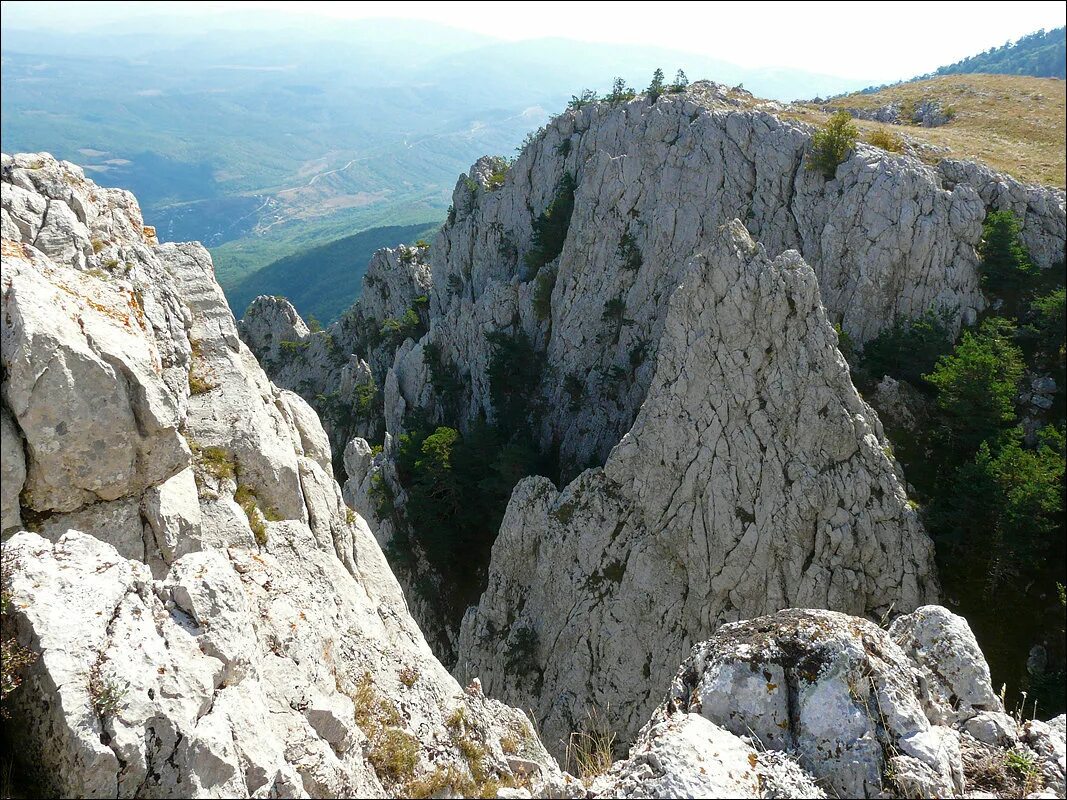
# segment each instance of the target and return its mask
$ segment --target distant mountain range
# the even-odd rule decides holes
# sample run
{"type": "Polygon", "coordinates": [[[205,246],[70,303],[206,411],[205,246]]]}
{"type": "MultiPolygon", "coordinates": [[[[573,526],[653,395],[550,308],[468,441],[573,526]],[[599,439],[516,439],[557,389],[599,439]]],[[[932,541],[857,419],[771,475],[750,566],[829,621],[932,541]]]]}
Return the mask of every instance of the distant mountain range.
{"type": "Polygon", "coordinates": [[[483,153],[512,153],[522,140],[584,87],[605,89],[618,74],[640,89],[657,67],[744,86],[762,95],[783,99],[859,89],[865,82],[795,71],[743,68],[704,56],[659,48],[586,43],[557,38],[511,43],[422,21],[298,19],[256,11],[214,15],[198,29],[188,17],[133,17],[81,33],[22,29],[10,18],[2,29],[2,150],[43,150],[85,166],[93,179],[135,191],[163,240],[201,240],[215,252],[220,281],[229,290],[248,272],[302,248],[371,227],[442,220],[457,175],[483,153]]]}
{"type": "MultiPolygon", "coordinates": [[[[137,16],[76,33],[21,28],[9,20],[0,33],[2,77],[0,144],[5,152],[42,149],[82,165],[95,180],[134,191],[163,240],[201,240],[212,249],[220,282],[231,295],[238,315],[248,291],[288,292],[305,284],[283,280],[280,264],[303,265],[310,249],[363,231],[390,226],[421,228],[442,221],[457,176],[483,153],[508,154],[582,88],[605,89],[617,74],[640,90],[657,67],[747,88],[759,96],[784,100],[857,91],[870,82],[782,69],[747,69],[701,55],[659,48],[580,42],[559,38],[508,42],[423,21],[302,18],[260,12],[215,14],[207,24],[189,17],[137,16]],[[268,265],[262,280],[248,278],[268,265]]],[[[946,69],[978,61],[1038,69],[1055,60],[1056,41],[1063,75],[1063,30],[1029,37],[946,69]]],[[[297,303],[302,313],[332,315],[320,302],[297,303]]]]}

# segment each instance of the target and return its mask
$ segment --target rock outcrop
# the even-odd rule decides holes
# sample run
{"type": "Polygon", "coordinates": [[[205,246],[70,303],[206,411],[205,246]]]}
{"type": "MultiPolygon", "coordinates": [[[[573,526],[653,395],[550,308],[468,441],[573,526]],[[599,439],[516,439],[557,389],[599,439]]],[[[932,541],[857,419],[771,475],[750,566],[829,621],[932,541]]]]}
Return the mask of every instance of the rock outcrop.
{"type": "MultiPolygon", "coordinates": [[[[400,395],[385,416],[400,421],[405,410],[434,402],[432,388],[425,385],[424,345],[431,344],[459,370],[467,386],[460,422],[493,412],[485,371],[492,351],[484,333],[515,325],[537,342],[551,370],[539,392],[546,409],[539,437],[545,446],[558,442],[570,475],[593,461],[600,463],[630,427],[647,392],[671,295],[693,253],[707,251],[722,225],[739,218],[772,257],[795,248],[814,269],[829,318],[859,346],[897,318],[918,316],[931,308],[949,309],[955,320],[970,320],[984,307],[976,265],[988,181],[1011,187],[1011,181],[981,168],[969,178],[861,144],[830,181],[803,167],[811,129],[743,106],[713,84],[702,83],[650,105],[645,97],[617,106],[600,102],[557,116],[508,169],[502,184],[491,179],[504,168],[492,159],[481,159],[455,188],[452,218],[432,245],[431,329],[425,340],[398,358],[395,370],[400,395]],[[537,281],[527,260],[534,248],[534,221],[567,186],[566,176],[573,177],[573,209],[558,256],[539,268],[537,281]]],[[[1023,226],[1037,261],[1045,267],[1063,257],[1063,192],[1028,186],[1023,226]]]]}
{"type": "Polygon", "coordinates": [[[927,606],[899,619],[888,632],[868,621],[827,611],[792,610],[722,626],[710,639],[695,646],[675,676],[667,696],[638,737],[629,757],[592,783],[594,795],[608,797],[858,797],[1063,796],[1063,715],[1050,722],[1020,722],[1005,714],[989,683],[988,669],[965,622],[941,607],[927,606]],[[967,692],[960,705],[928,682],[932,667],[967,692]],[[1005,767],[1010,752],[1019,764],[1030,765],[1025,778],[1005,767]],[[999,738],[987,734],[989,719],[997,719],[999,738]]]}
{"type": "Polygon", "coordinates": [[[834,608],[863,617],[912,608],[936,598],[931,546],[905,496],[875,414],[857,395],[820,301],[815,274],[794,251],[771,260],[735,220],[704,253],[693,258],[670,302],[654,378],[635,423],[600,469],[588,470],[559,492],[544,478],[529,478],[516,487],[494,548],[487,591],[464,619],[459,642],[459,676],[480,676],[489,694],[536,710],[550,747],[567,738],[590,708],[607,709],[614,729],[629,740],[652,711],[660,685],[692,645],[724,622],[749,618],[791,606],[834,608]],[[519,639],[537,642],[514,669],[519,639]]]}
{"type": "Polygon", "coordinates": [[[459,686],[433,655],[407,610],[400,588],[362,518],[345,506],[330,473],[330,446],[314,412],[296,394],[274,387],[239,337],[206,251],[197,244],[158,244],[147,234],[132,194],[97,187],[72,165],[41,154],[3,156],[3,404],[3,499],[5,606],[20,643],[37,655],[13,701],[13,745],[60,796],[248,797],[377,796],[436,791],[481,792],[503,785],[559,780],[560,774],[523,714],[459,686]]]}
{"type": "Polygon", "coordinates": [[[266,295],[254,298],[239,325],[241,338],[261,362],[275,384],[302,396],[318,412],[331,444],[334,459],[339,469],[346,445],[354,436],[380,442],[385,432],[381,393],[396,350],[407,338],[419,338],[427,327],[430,274],[424,248],[402,246],[377,250],[368,265],[359,299],[340,319],[321,331],[311,331],[287,299],[266,295]]]}

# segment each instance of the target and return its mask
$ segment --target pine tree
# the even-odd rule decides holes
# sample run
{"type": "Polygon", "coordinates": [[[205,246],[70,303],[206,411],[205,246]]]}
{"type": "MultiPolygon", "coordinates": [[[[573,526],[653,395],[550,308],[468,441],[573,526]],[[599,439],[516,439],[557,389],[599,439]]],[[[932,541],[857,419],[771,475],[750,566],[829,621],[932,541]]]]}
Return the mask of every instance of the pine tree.
{"type": "Polygon", "coordinates": [[[650,102],[654,103],[664,92],[665,88],[665,77],[662,69],[658,68],[653,73],[652,81],[646,91],[649,98],[650,102]]]}
{"type": "Polygon", "coordinates": [[[672,92],[679,93],[685,91],[689,84],[689,80],[685,72],[681,69],[679,69],[676,74],[674,81],[670,88],[672,92]]]}
{"type": "Polygon", "coordinates": [[[613,82],[612,91],[606,99],[614,106],[633,99],[636,95],[635,91],[631,88],[627,86],[625,79],[621,77],[616,77],[613,82]]]}
{"type": "Polygon", "coordinates": [[[986,218],[983,228],[983,238],[978,249],[981,262],[981,270],[985,287],[996,293],[1020,288],[1026,278],[1036,274],[1037,269],[1032,263],[1022,243],[1019,223],[1012,211],[1007,210],[990,213],[986,218]]]}

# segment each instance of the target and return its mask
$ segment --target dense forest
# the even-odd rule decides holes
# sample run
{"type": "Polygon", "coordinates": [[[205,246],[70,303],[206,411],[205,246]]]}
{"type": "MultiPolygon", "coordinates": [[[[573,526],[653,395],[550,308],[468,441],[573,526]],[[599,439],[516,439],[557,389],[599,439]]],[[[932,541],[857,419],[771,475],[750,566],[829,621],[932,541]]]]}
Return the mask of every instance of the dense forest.
{"type": "Polygon", "coordinates": [[[1067,52],[1067,28],[1063,27],[1048,31],[1041,30],[1023,37],[1014,42],[1007,42],[1003,45],[940,68],[926,78],[941,75],[968,73],[1014,74],[1041,77],[1067,78],[1065,59],[1067,52]]]}
{"type": "Polygon", "coordinates": [[[1018,220],[1009,212],[989,213],[980,250],[983,286],[990,308],[976,323],[953,338],[945,318],[932,310],[920,319],[900,320],[856,354],[842,341],[858,388],[877,406],[929,531],[935,542],[944,602],[966,617],[982,644],[997,687],[1005,681],[1011,688],[1008,704],[1020,702],[1016,691],[1026,691],[1027,715],[1047,716],[1065,709],[1064,635],[1065,529],[1064,507],[1065,409],[1065,298],[1063,262],[1046,271],[1035,268],[1020,240],[1018,220]],[[889,402],[883,380],[886,375],[898,382],[889,402]]]}
{"type": "Polygon", "coordinates": [[[868,87],[861,91],[865,94],[871,94],[890,87],[940,76],[959,74],[1004,74],[1063,79],[1067,78],[1067,28],[1062,27],[1048,31],[1040,30],[986,51],[905,81],[868,87]]]}

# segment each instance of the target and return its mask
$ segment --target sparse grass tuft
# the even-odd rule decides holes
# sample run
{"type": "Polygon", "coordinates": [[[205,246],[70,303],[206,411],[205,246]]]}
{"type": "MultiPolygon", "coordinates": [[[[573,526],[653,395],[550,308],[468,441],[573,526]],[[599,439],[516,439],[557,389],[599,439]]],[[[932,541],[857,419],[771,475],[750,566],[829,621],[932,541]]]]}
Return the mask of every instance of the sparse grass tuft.
{"type": "Polygon", "coordinates": [[[898,153],[903,152],[905,146],[902,138],[898,135],[884,128],[872,131],[867,135],[866,140],[869,144],[887,151],[898,153]]]}
{"type": "Polygon", "coordinates": [[[88,690],[93,709],[101,719],[114,715],[124,706],[126,697],[128,693],[128,687],[120,687],[118,683],[102,674],[102,665],[106,659],[101,655],[90,670],[88,690]]]}
{"type": "Polygon", "coordinates": [[[616,735],[608,726],[606,720],[601,717],[594,707],[587,714],[583,729],[571,733],[567,749],[567,769],[572,770],[588,785],[594,778],[606,772],[613,764],[613,747],[616,735]]]}
{"type": "Polygon", "coordinates": [[[277,521],[281,518],[274,509],[261,510],[254,488],[246,484],[239,484],[236,489],[234,499],[244,512],[248,520],[249,526],[257,544],[261,548],[267,545],[268,539],[268,534],[266,526],[266,521],[277,521]]]}
{"type": "Polygon", "coordinates": [[[195,440],[187,439],[193,455],[193,460],[198,486],[202,484],[202,477],[208,475],[220,481],[225,480],[233,480],[236,476],[236,463],[232,456],[224,448],[216,446],[201,447],[195,440]]]}
{"type": "Polygon", "coordinates": [[[418,743],[415,737],[397,728],[386,728],[379,733],[373,746],[368,754],[368,758],[380,780],[396,783],[406,782],[412,778],[418,762],[418,743]]]}
{"type": "Polygon", "coordinates": [[[196,396],[206,393],[217,387],[195,374],[191,367],[188,374],[188,379],[190,395],[196,396]]]}

